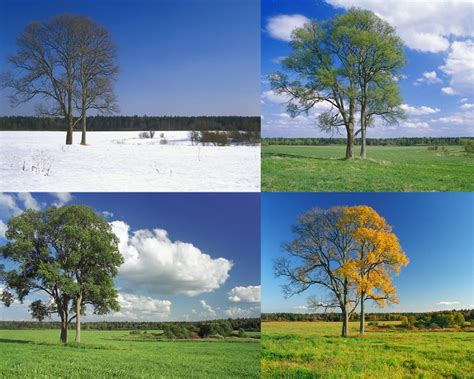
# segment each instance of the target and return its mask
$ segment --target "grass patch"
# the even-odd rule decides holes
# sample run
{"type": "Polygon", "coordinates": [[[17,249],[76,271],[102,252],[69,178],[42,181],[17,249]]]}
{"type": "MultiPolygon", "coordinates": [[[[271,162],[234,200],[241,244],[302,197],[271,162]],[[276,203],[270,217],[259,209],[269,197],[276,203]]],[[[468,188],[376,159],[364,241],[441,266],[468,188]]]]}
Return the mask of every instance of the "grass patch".
{"type": "Polygon", "coordinates": [[[262,147],[262,191],[269,192],[404,192],[446,191],[467,192],[474,192],[474,155],[465,153],[462,146],[447,146],[444,153],[429,150],[425,147],[402,147],[368,146],[368,160],[355,159],[347,162],[343,158],[345,151],[345,146],[287,146],[271,145],[262,147]]]}
{"type": "Polygon", "coordinates": [[[261,372],[264,378],[401,378],[414,377],[435,378],[442,377],[463,378],[474,377],[474,337],[473,333],[459,332],[434,333],[429,331],[421,332],[403,332],[398,330],[381,332],[369,331],[363,338],[357,337],[358,322],[350,322],[351,338],[340,338],[341,324],[336,322],[262,322],[262,353],[261,372]]]}
{"type": "Polygon", "coordinates": [[[182,377],[199,378],[222,377],[236,378],[241,377],[258,378],[260,365],[260,344],[258,339],[249,338],[236,344],[234,339],[226,340],[201,341],[197,340],[181,341],[147,340],[132,339],[128,331],[119,330],[107,331],[82,330],[82,344],[71,343],[65,346],[59,344],[59,330],[0,330],[0,377],[11,378],[54,378],[58,377],[77,378],[106,378],[110,377],[127,378],[133,377],[142,378],[161,378],[182,377]]]}

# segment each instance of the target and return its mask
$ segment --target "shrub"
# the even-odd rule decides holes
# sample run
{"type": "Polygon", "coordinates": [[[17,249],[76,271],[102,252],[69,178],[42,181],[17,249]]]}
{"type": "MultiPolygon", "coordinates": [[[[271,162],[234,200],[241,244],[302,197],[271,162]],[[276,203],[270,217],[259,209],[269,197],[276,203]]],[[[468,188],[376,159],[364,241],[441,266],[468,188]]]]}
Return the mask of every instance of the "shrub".
{"type": "Polygon", "coordinates": [[[131,332],[130,330],[130,335],[137,335],[141,334],[140,330],[132,330],[131,332]]]}
{"type": "Polygon", "coordinates": [[[238,332],[238,337],[245,337],[246,335],[245,330],[241,328],[240,328],[238,332]]]}
{"type": "Polygon", "coordinates": [[[440,326],[436,323],[431,323],[430,325],[430,329],[434,330],[436,329],[440,329],[440,326]]]}
{"type": "Polygon", "coordinates": [[[465,140],[463,141],[464,147],[464,151],[467,153],[474,153],[474,140],[472,139],[468,139],[470,140],[465,140]]]}
{"type": "Polygon", "coordinates": [[[210,131],[201,131],[200,133],[199,142],[203,143],[204,144],[211,144],[217,146],[224,146],[228,144],[228,137],[226,132],[210,131]]]}
{"type": "Polygon", "coordinates": [[[142,139],[152,139],[154,136],[155,132],[153,131],[147,131],[139,133],[139,138],[142,139]]]}
{"type": "Polygon", "coordinates": [[[159,143],[163,145],[163,144],[167,144],[168,142],[166,138],[161,138],[159,143]]]}

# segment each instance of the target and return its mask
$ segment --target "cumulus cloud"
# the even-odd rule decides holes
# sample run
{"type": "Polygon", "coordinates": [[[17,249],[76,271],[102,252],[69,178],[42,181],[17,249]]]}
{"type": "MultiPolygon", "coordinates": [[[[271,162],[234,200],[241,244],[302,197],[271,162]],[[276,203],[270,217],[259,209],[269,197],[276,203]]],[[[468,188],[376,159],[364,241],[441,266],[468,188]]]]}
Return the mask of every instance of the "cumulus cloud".
{"type": "Polygon", "coordinates": [[[248,287],[239,286],[232,288],[228,295],[228,299],[233,302],[237,302],[256,303],[260,302],[261,285],[256,286],[246,286],[248,287]]]}
{"type": "Polygon", "coordinates": [[[451,87],[443,87],[442,89],[441,87],[441,92],[445,94],[451,96],[458,95],[460,94],[451,87]]]}
{"type": "Polygon", "coordinates": [[[268,101],[272,103],[279,104],[287,103],[290,99],[289,95],[275,93],[273,90],[267,90],[269,91],[264,91],[262,94],[262,99],[268,101]]]}
{"type": "Polygon", "coordinates": [[[474,104],[472,103],[465,103],[459,107],[464,110],[469,110],[474,109],[474,104]]]}
{"type": "Polygon", "coordinates": [[[59,192],[55,193],[51,193],[49,194],[57,199],[58,200],[54,202],[53,205],[58,206],[58,207],[66,204],[72,200],[74,198],[73,197],[70,193],[66,192],[59,192]]]}
{"type": "Polygon", "coordinates": [[[145,296],[140,296],[127,293],[119,292],[118,297],[118,301],[120,305],[120,311],[111,314],[111,317],[116,318],[122,318],[132,320],[159,319],[164,319],[170,314],[172,302],[168,300],[160,300],[145,296]]]}
{"type": "Polygon", "coordinates": [[[415,80],[415,85],[417,85],[423,83],[430,85],[431,84],[441,83],[442,79],[438,77],[436,71],[431,71],[429,72],[424,72],[421,77],[415,80]]]}
{"type": "Polygon", "coordinates": [[[19,200],[23,203],[25,209],[32,209],[39,210],[40,206],[38,202],[33,197],[30,193],[26,192],[21,192],[17,195],[19,200]]]}
{"type": "Polygon", "coordinates": [[[370,10],[387,21],[396,28],[398,33],[405,42],[409,48],[425,52],[437,52],[446,51],[450,45],[450,38],[460,38],[473,35],[472,10],[472,2],[463,0],[406,1],[392,0],[380,1],[376,0],[326,0],[326,2],[336,7],[347,9],[355,6],[370,10]]]}
{"type": "Polygon", "coordinates": [[[461,95],[471,95],[474,87],[474,40],[466,40],[464,41],[454,41],[451,45],[449,52],[444,64],[440,68],[442,71],[451,77],[450,86],[442,89],[445,94],[452,95],[458,94],[461,95]]]}
{"type": "Polygon", "coordinates": [[[225,310],[224,311],[225,315],[231,318],[252,317],[259,317],[260,315],[260,307],[256,306],[252,307],[245,308],[237,307],[230,307],[225,310]]]}
{"type": "Polygon", "coordinates": [[[204,300],[200,300],[200,303],[202,307],[207,315],[215,317],[217,314],[215,310],[204,300]]]}
{"type": "Polygon", "coordinates": [[[0,193],[0,210],[1,214],[7,216],[16,215],[21,214],[22,210],[17,204],[17,202],[13,194],[0,193]]]}
{"type": "Polygon", "coordinates": [[[269,18],[267,24],[266,29],[269,35],[274,38],[280,40],[289,42],[291,39],[292,33],[294,29],[304,26],[310,20],[306,17],[298,14],[292,15],[280,15],[269,18]]]}
{"type": "Polygon", "coordinates": [[[410,115],[416,116],[427,115],[436,113],[440,111],[440,109],[436,108],[432,108],[427,106],[423,106],[419,107],[413,106],[407,104],[403,104],[399,107],[401,108],[407,113],[410,115]]]}
{"type": "Polygon", "coordinates": [[[135,231],[130,236],[129,225],[121,221],[115,221],[111,223],[113,231],[119,239],[119,249],[124,258],[125,262],[121,267],[119,273],[119,280],[129,289],[146,291],[151,293],[162,294],[194,296],[200,294],[214,291],[222,285],[228,279],[233,263],[225,258],[213,258],[209,255],[204,253],[197,247],[190,243],[170,240],[166,231],[161,229],[135,231]]]}
{"type": "Polygon", "coordinates": [[[430,127],[428,123],[426,122],[413,122],[407,121],[402,123],[402,126],[406,128],[413,129],[426,129],[430,127]]]}

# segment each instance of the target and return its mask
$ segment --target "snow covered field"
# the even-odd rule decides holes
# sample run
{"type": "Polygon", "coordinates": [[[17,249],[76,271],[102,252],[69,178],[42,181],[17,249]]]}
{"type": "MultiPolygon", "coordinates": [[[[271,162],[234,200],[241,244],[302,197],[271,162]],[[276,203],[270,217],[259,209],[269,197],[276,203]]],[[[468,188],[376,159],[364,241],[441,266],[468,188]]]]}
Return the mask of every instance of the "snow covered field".
{"type": "Polygon", "coordinates": [[[74,133],[74,145],[65,146],[65,132],[10,132],[0,132],[0,168],[1,190],[9,192],[27,191],[64,192],[146,191],[193,192],[219,191],[256,192],[260,190],[260,146],[192,146],[188,132],[178,131],[156,132],[154,139],[138,139],[139,132],[88,132],[88,146],[80,146],[80,132],[74,133]],[[164,133],[167,144],[160,144],[160,133],[164,133]]]}

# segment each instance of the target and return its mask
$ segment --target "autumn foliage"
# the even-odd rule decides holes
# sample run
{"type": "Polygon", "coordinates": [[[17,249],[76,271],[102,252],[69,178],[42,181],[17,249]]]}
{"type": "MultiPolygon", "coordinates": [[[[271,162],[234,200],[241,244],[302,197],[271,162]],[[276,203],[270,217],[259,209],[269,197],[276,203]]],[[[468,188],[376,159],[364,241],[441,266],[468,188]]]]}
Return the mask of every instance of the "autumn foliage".
{"type": "Polygon", "coordinates": [[[347,324],[352,313],[360,306],[360,333],[364,334],[365,314],[364,308],[366,300],[373,300],[380,308],[389,303],[398,303],[396,289],[392,278],[399,273],[402,267],[407,265],[409,261],[390,225],[373,208],[366,206],[355,206],[353,207],[335,207],[328,210],[313,209],[300,216],[297,224],[292,228],[296,239],[284,245],[284,250],[291,255],[276,262],[275,271],[278,276],[283,276],[289,279],[288,284],[283,288],[287,296],[303,292],[317,284],[325,289],[329,296],[325,299],[310,298],[309,303],[312,308],[321,307],[326,309],[339,308],[343,316],[342,336],[347,336],[348,332],[347,324]]]}

